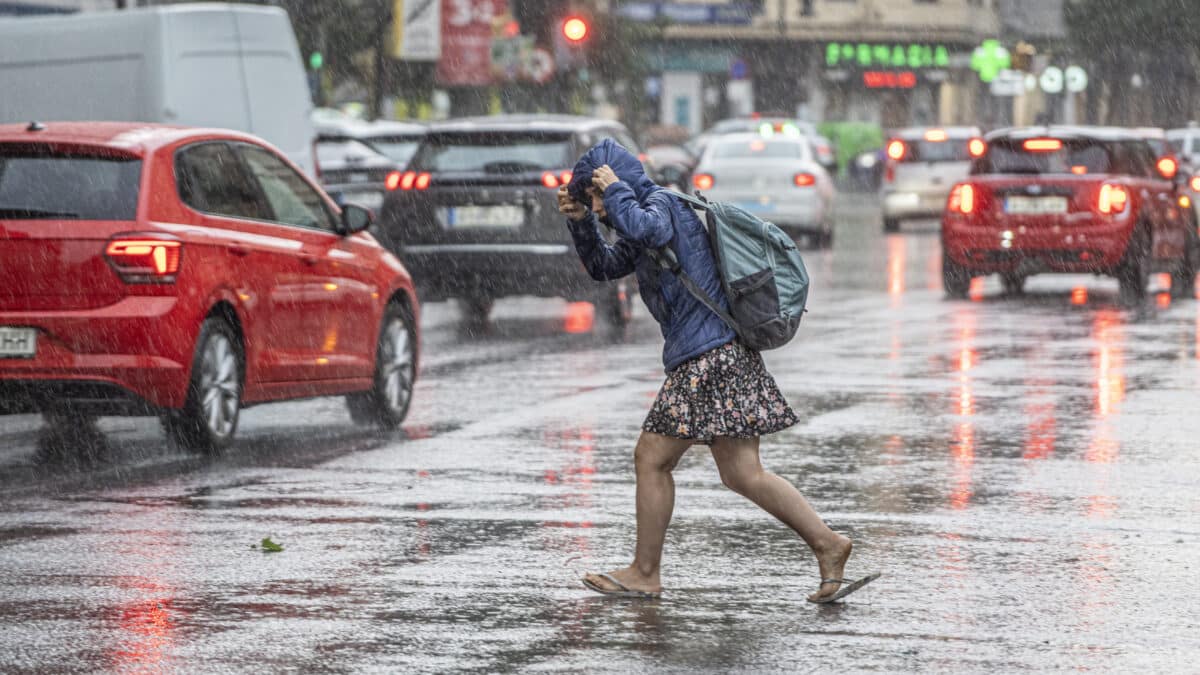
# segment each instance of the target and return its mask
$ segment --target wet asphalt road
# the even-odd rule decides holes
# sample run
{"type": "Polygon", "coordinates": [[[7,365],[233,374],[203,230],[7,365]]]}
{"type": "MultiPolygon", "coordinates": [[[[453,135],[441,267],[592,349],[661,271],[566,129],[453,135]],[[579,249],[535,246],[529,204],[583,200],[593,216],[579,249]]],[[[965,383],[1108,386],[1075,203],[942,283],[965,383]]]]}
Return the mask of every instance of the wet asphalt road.
{"type": "Polygon", "coordinates": [[[661,602],[615,601],[585,592],[577,577],[626,563],[634,542],[632,444],[661,379],[659,337],[643,308],[626,336],[565,332],[566,304],[529,298],[502,302],[488,334],[463,332],[454,306],[433,303],[426,308],[423,370],[410,419],[399,433],[382,437],[352,426],[339,399],[256,407],[244,413],[240,444],[221,459],[200,459],[172,449],[151,420],[105,418],[96,434],[48,433],[36,417],[0,417],[0,672],[53,671],[788,671],[1010,671],[1024,668],[1195,673],[1200,648],[1200,460],[1200,303],[1154,295],[1136,312],[1117,307],[1115,281],[1082,276],[1033,278],[1024,297],[1004,298],[994,277],[973,288],[971,301],[943,300],[935,223],[884,236],[870,202],[845,197],[834,251],[805,253],[815,284],[799,339],[765,358],[803,422],[763,442],[764,463],[797,484],[832,526],[857,540],[849,574],[883,571],[885,576],[840,606],[818,607],[803,602],[815,586],[815,565],[794,535],[722,486],[706,448],[694,448],[677,468],[677,514],[668,537],[661,602]],[[252,546],[268,535],[285,549],[268,555],[252,546]]]}

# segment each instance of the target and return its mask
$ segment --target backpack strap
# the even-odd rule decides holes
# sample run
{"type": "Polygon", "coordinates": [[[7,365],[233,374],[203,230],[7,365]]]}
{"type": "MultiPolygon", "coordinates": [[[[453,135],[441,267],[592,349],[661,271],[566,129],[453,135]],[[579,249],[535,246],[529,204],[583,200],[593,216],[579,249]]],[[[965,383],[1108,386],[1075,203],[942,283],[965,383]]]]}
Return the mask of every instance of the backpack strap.
{"type": "Polygon", "coordinates": [[[702,197],[693,196],[682,192],[667,188],[663,188],[663,191],[690,204],[695,207],[707,211],[712,209],[708,200],[702,197]]]}
{"type": "Polygon", "coordinates": [[[675,275],[688,291],[693,296],[715,314],[741,338],[742,333],[735,319],[714,300],[688,275],[683,271],[677,257],[671,249],[665,246],[657,249],[649,248],[644,249],[645,254],[662,269],[670,272],[675,275]]]}

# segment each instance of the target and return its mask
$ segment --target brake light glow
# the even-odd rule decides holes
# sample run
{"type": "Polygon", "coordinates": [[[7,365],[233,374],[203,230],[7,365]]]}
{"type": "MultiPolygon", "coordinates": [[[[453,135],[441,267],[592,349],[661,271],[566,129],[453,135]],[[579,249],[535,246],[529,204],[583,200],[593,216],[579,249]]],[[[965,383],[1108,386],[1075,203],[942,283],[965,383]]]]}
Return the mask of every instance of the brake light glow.
{"type": "Polygon", "coordinates": [[[396,190],[400,185],[403,174],[399,171],[393,171],[388,173],[385,179],[385,186],[387,190],[392,191],[396,190]]]}
{"type": "Polygon", "coordinates": [[[947,135],[945,131],[941,129],[932,129],[925,132],[924,137],[925,140],[931,142],[943,142],[947,140],[947,135]]]}
{"type": "Polygon", "coordinates": [[[701,190],[708,190],[712,188],[715,182],[714,177],[710,174],[701,173],[695,175],[693,178],[693,183],[696,189],[701,190]]]}
{"type": "Polygon", "coordinates": [[[556,175],[556,174],[550,171],[544,171],[541,177],[541,181],[544,187],[553,189],[558,187],[567,185],[571,180],[573,175],[571,171],[563,171],[556,175]]]}
{"type": "Polygon", "coordinates": [[[1178,169],[1178,164],[1174,158],[1168,156],[1160,158],[1157,162],[1156,166],[1161,176],[1167,179],[1173,179],[1178,169]]]}
{"type": "Polygon", "coordinates": [[[572,171],[564,171],[559,174],[559,178],[561,185],[565,185],[569,184],[572,179],[573,175],[572,171]]]}
{"type": "Polygon", "coordinates": [[[1123,186],[1105,183],[1101,187],[1098,199],[1098,210],[1104,214],[1117,214],[1124,211],[1128,202],[1128,194],[1123,186]]]}
{"type": "Polygon", "coordinates": [[[1061,139],[1046,138],[1036,138],[1034,139],[1029,139],[1023,142],[1023,146],[1024,150],[1032,152],[1052,152],[1060,150],[1063,146],[1061,139]]]}
{"type": "Polygon", "coordinates": [[[898,161],[904,157],[907,151],[906,143],[898,139],[894,139],[888,143],[886,152],[888,157],[893,160],[898,161]]]}
{"type": "Polygon", "coordinates": [[[814,185],[816,181],[815,175],[808,173],[796,173],[793,180],[795,186],[800,187],[806,187],[814,185]]]}
{"type": "Polygon", "coordinates": [[[415,189],[420,190],[424,190],[428,188],[431,181],[431,174],[427,172],[418,174],[414,182],[415,189]]]}
{"type": "Polygon", "coordinates": [[[1083,175],[1087,174],[1087,169],[1086,165],[1073,165],[1071,168],[1071,172],[1076,175],[1083,175]]]}
{"type": "Polygon", "coordinates": [[[117,238],[109,242],[105,250],[106,257],[121,277],[127,283],[172,283],[179,270],[182,251],[182,243],[176,240],[157,237],[117,238]]]}
{"type": "Polygon", "coordinates": [[[950,194],[947,207],[949,211],[963,214],[965,215],[970,214],[974,211],[975,201],[974,189],[972,185],[968,184],[959,184],[954,186],[950,194]]]}
{"type": "Polygon", "coordinates": [[[399,186],[403,190],[412,190],[417,174],[413,171],[407,171],[402,175],[399,186]]]}
{"type": "Polygon", "coordinates": [[[1200,192],[1200,176],[1195,176],[1189,181],[1190,187],[1193,191],[1200,192]]]}
{"type": "Polygon", "coordinates": [[[983,139],[979,138],[973,138],[968,141],[968,149],[969,155],[973,158],[981,157],[986,153],[987,145],[983,139]]]}

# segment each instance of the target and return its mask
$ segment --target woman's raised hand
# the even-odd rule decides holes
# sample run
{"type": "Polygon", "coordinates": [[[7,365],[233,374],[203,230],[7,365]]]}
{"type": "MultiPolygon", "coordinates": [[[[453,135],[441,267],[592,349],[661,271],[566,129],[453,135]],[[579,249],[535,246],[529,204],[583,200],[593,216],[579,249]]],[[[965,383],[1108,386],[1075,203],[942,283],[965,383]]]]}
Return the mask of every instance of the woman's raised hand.
{"type": "Polygon", "coordinates": [[[582,220],[586,215],[587,210],[584,205],[574,200],[570,195],[565,185],[558,189],[557,195],[559,211],[572,220],[582,220]]]}

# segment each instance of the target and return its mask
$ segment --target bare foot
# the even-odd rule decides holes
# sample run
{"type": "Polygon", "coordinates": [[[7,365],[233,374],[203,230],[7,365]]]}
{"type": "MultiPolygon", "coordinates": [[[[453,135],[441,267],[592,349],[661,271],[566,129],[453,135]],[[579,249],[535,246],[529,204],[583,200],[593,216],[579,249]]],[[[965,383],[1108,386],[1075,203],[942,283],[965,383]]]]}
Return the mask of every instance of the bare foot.
{"type": "MultiPolygon", "coordinates": [[[[651,575],[643,575],[635,568],[631,566],[606,573],[631,590],[653,593],[662,593],[660,578],[657,572],[651,575]]],[[[587,573],[583,579],[602,589],[615,591],[620,590],[610,581],[596,573],[587,573]]]]}
{"type": "MultiPolygon", "coordinates": [[[[823,549],[814,551],[818,561],[821,579],[843,579],[845,565],[852,552],[852,543],[850,539],[840,535],[836,535],[838,541],[823,549]]],[[[818,601],[837,592],[841,584],[837,582],[820,583],[819,591],[809,596],[810,601],[818,601]]]]}

